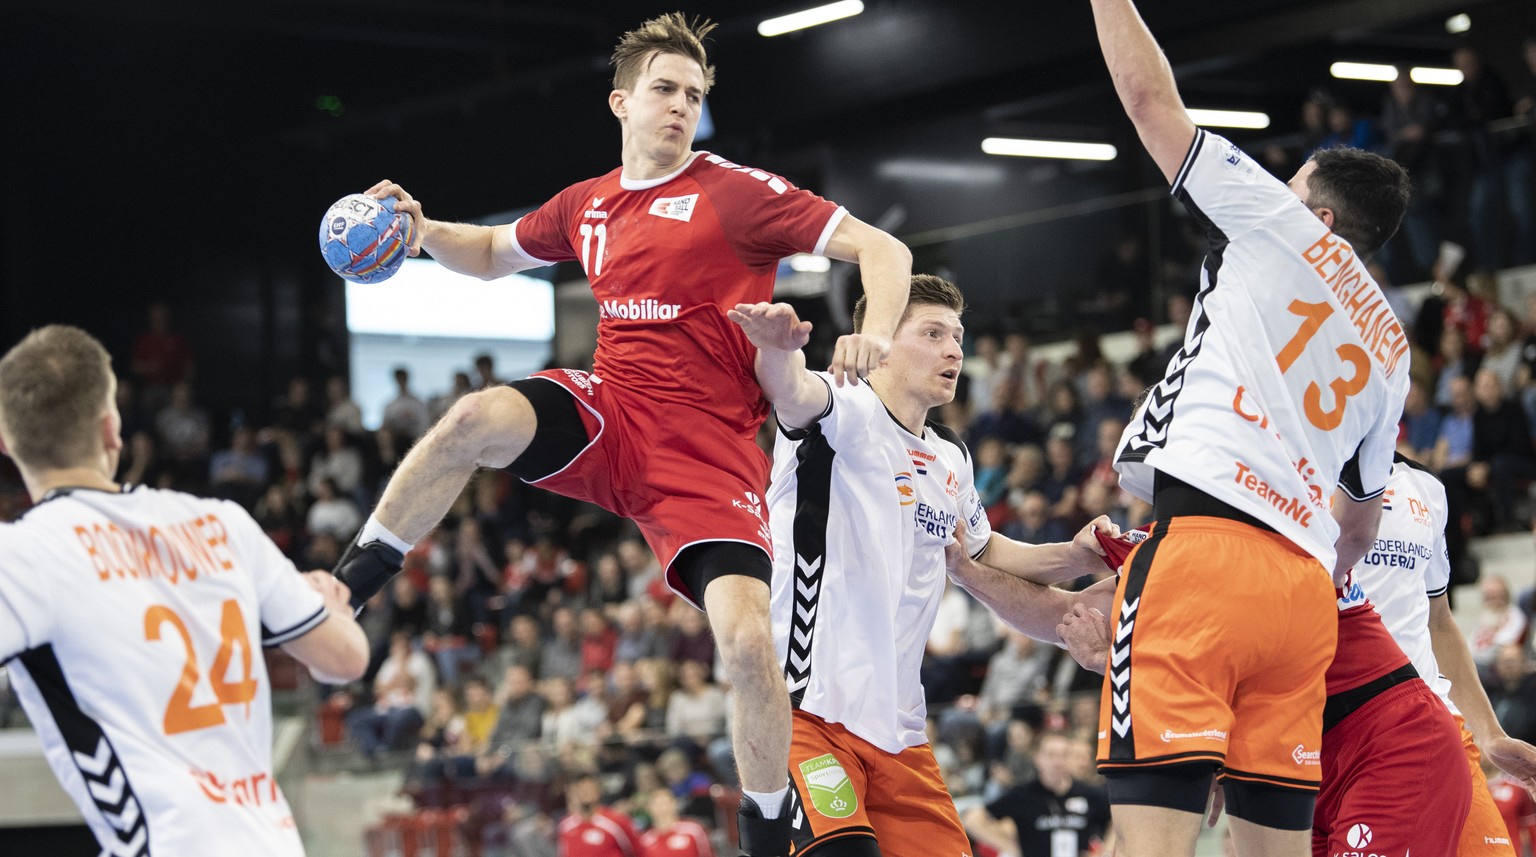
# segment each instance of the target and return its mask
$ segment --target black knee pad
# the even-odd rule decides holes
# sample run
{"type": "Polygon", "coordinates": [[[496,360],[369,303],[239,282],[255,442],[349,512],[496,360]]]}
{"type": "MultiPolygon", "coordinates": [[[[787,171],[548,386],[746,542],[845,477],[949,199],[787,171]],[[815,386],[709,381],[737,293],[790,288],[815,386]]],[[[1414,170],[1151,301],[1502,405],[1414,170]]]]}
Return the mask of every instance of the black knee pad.
{"type": "Polygon", "coordinates": [[[591,441],[571,393],[559,384],[547,379],[534,377],[512,382],[506,385],[516,390],[528,400],[534,411],[536,424],[533,436],[524,452],[505,469],[524,481],[535,482],[562,470],[582,452],[591,441]]]}
{"type": "Polygon", "coordinates": [[[741,575],[760,580],[771,586],[773,564],[767,553],[759,546],[733,541],[709,541],[691,545],[678,554],[671,566],[677,580],[687,591],[686,595],[696,606],[703,607],[705,588],[716,578],[727,575],[741,575]]]}
{"type": "Polygon", "coordinates": [[[1127,769],[1113,769],[1100,772],[1106,777],[1109,798],[1112,805],[1137,805],[1159,807],[1200,814],[1207,810],[1212,779],[1215,773],[1215,764],[1208,762],[1193,762],[1183,764],[1127,769]]]}
{"type": "Polygon", "coordinates": [[[1298,831],[1311,829],[1316,798],[1315,792],[1298,788],[1251,782],[1228,777],[1223,781],[1227,815],[1261,826],[1275,829],[1298,831]]]}

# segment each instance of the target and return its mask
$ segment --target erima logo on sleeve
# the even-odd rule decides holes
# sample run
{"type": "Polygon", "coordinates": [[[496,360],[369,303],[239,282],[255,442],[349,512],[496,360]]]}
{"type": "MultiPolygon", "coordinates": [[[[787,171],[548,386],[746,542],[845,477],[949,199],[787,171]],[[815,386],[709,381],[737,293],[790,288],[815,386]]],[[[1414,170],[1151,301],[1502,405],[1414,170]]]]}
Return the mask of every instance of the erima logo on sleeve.
{"type": "Polygon", "coordinates": [[[657,216],[686,222],[690,221],[699,195],[697,193],[679,197],[659,198],[652,203],[648,213],[657,216]]]}

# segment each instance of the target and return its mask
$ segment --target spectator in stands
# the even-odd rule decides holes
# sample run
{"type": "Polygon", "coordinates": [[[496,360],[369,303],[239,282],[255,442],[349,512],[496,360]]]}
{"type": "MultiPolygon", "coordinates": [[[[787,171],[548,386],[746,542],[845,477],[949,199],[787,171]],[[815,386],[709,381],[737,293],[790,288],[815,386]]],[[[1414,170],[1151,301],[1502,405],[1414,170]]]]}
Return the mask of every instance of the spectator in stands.
{"type": "Polygon", "coordinates": [[[465,751],[472,756],[484,753],[489,746],[499,718],[500,711],[487,681],[482,675],[472,674],[463,681],[464,704],[462,715],[464,729],[465,751]]]}
{"type": "Polygon", "coordinates": [[[1514,88],[1516,99],[1513,109],[1527,123],[1524,130],[1511,134],[1509,170],[1509,183],[1510,203],[1515,241],[1513,262],[1516,266],[1536,263],[1536,35],[1528,35],[1523,42],[1523,67],[1514,88]]]}
{"type": "Polygon", "coordinates": [[[1532,673],[1522,645],[1516,641],[1495,648],[1492,669],[1485,674],[1484,685],[1499,723],[1511,737],[1528,741],[1536,739],[1536,677],[1532,673]]]}
{"type": "Polygon", "coordinates": [[[480,649],[473,641],[473,624],[462,602],[456,595],[452,582],[443,574],[430,577],[426,602],[426,625],[422,638],[422,649],[434,658],[442,681],[450,685],[456,683],[461,670],[479,662],[480,649]]]}
{"type": "Polygon", "coordinates": [[[306,527],[310,534],[328,534],[343,543],[349,542],[363,522],[363,516],[351,498],[341,495],[334,480],[327,477],[320,480],[316,485],[315,501],[310,507],[306,519],[306,527]]]}
{"type": "Polygon", "coordinates": [[[709,775],[697,769],[686,752],[677,747],[671,747],[661,753],[656,762],[656,769],[666,786],[678,800],[682,807],[682,814],[707,817],[713,813],[713,804],[709,792],[714,782],[709,775]]]}
{"type": "Polygon", "coordinates": [[[1479,370],[1490,370],[1497,376],[1501,389],[1511,394],[1519,390],[1520,379],[1519,372],[1522,362],[1521,346],[1518,323],[1513,313],[1501,306],[1495,306],[1491,312],[1485,337],[1483,356],[1479,365],[1479,370]]]}
{"type": "Polygon", "coordinates": [[[1040,428],[1025,407],[1026,400],[1022,381],[1007,372],[991,389],[992,399],[977,411],[971,421],[967,434],[975,444],[992,437],[1008,444],[1031,443],[1038,442],[1040,438],[1040,428]]]}
{"type": "Polygon", "coordinates": [[[611,672],[607,677],[607,685],[604,695],[605,711],[603,723],[599,728],[599,737],[605,739],[615,736],[630,741],[638,738],[645,726],[647,693],[640,683],[637,670],[633,663],[619,661],[614,664],[611,672]]]}
{"type": "MultiPolygon", "coordinates": [[[[602,610],[594,606],[589,606],[581,611],[580,617],[581,635],[581,669],[584,674],[594,670],[605,674],[614,667],[617,635],[602,610]]],[[[613,564],[617,569],[616,559],[613,564]]]]}
{"type": "Polygon", "coordinates": [[[1490,668],[1502,649],[1508,646],[1520,646],[1525,640],[1528,624],[1526,614],[1513,602],[1507,581],[1498,575],[1489,575],[1482,580],[1479,587],[1482,598],[1483,616],[1479,625],[1469,637],[1469,646],[1475,662],[1483,669],[1490,668]]]}
{"type": "Polygon", "coordinates": [[[615,611],[617,629],[614,647],[614,659],[617,664],[630,664],[644,659],[664,657],[667,650],[667,639],[660,629],[648,621],[641,603],[637,600],[632,599],[616,606],[615,611]]]}
{"type": "Polygon", "coordinates": [[[455,696],[450,688],[439,687],[433,693],[429,711],[424,719],[417,741],[416,760],[420,763],[464,756],[467,745],[464,720],[460,712],[455,696]]]}
{"type": "Polygon", "coordinates": [[[715,641],[703,613],[681,600],[674,602],[669,612],[674,631],[669,646],[668,656],[674,663],[695,662],[705,666],[706,674],[712,669],[715,659],[715,641]]]}
{"type": "Polygon", "coordinates": [[[988,333],[977,334],[972,344],[974,353],[965,359],[962,371],[968,380],[967,402],[973,413],[981,410],[983,406],[993,401],[993,391],[1006,369],[1005,359],[1001,351],[996,336],[988,333]]]}
{"type": "Polygon", "coordinates": [[[671,696],[675,689],[675,670],[672,662],[663,658],[656,658],[637,662],[636,667],[637,677],[641,687],[647,694],[645,715],[642,728],[649,732],[660,733],[665,731],[667,713],[669,709],[671,696]]]}
{"type": "Polygon", "coordinates": [[[1047,471],[1039,489],[1051,500],[1050,517],[1064,522],[1070,530],[1078,513],[1079,486],[1083,480],[1084,473],[1077,464],[1077,451],[1075,442],[1076,426],[1062,421],[1053,427],[1046,444],[1047,471]]]}
{"type": "Polygon", "coordinates": [[[502,684],[497,695],[498,716],[485,748],[477,758],[477,768],[481,773],[501,777],[513,775],[513,766],[510,761],[518,748],[540,737],[547,701],[535,689],[532,674],[525,666],[515,664],[506,668],[502,684]]]}
{"type": "Polygon", "coordinates": [[[1054,658],[1055,651],[1039,645],[1031,638],[1016,630],[1008,629],[1004,644],[990,659],[977,699],[977,715],[989,731],[1000,738],[1015,710],[1042,702],[1048,682],[1051,662],[1054,658]]]}
{"type": "Polygon", "coordinates": [[[629,598],[628,585],[623,568],[618,559],[617,554],[611,551],[602,551],[592,565],[592,574],[589,579],[586,597],[587,603],[605,610],[611,609],[629,598]]]}
{"type": "Polygon", "coordinates": [[[1034,357],[1030,340],[1024,333],[1014,331],[1006,334],[1003,341],[1004,355],[1004,366],[1008,374],[1019,382],[1022,389],[1023,401],[1026,408],[1042,400],[1049,380],[1047,362],[1034,357]]]}
{"type": "Polygon", "coordinates": [[[542,662],[543,641],[538,621],[532,614],[522,613],[513,616],[509,624],[508,642],[499,648],[497,656],[502,666],[519,665],[527,669],[531,675],[537,675],[542,662]]]}
{"type": "Polygon", "coordinates": [[[460,520],[453,537],[452,567],[455,592],[464,605],[471,623],[488,625],[493,623],[492,600],[499,595],[502,581],[502,569],[491,556],[478,519],[471,516],[465,516],[460,520]]]}
{"type": "Polygon", "coordinates": [[[334,375],[327,379],[326,388],[327,399],[325,421],[327,427],[333,426],[338,427],[348,434],[357,435],[363,433],[363,429],[360,406],[350,397],[348,382],[342,376],[334,375]]]}
{"type": "Polygon", "coordinates": [[[165,453],[179,478],[200,478],[205,471],[210,439],[209,419],[205,409],[194,403],[190,384],[184,381],[172,386],[169,403],[158,412],[155,423],[159,441],[159,449],[165,453]]]}
{"type": "Polygon", "coordinates": [[[1439,437],[1442,418],[1441,412],[1433,406],[1425,387],[1418,379],[1412,379],[1404,407],[1402,435],[1399,442],[1399,450],[1408,457],[1425,464],[1431,464],[1434,460],[1434,449],[1439,437]]]}
{"type": "Polygon", "coordinates": [[[1063,541],[1070,537],[1070,532],[1063,523],[1050,517],[1050,505],[1046,495],[1037,490],[1026,491],[1016,488],[1010,495],[1010,504],[1014,517],[1001,527],[1002,534],[1017,541],[1029,544],[1047,544],[1063,541]]]}
{"type": "Polygon", "coordinates": [[[1453,90],[1452,122],[1469,140],[1468,154],[1473,167],[1468,202],[1468,228],[1471,238],[1472,258],[1476,267],[1486,270],[1496,270],[1504,267],[1509,259],[1503,244],[1501,215],[1507,207],[1508,142],[1490,132],[1489,123],[1510,117],[1514,112],[1507,88],[1497,74],[1488,67],[1477,50],[1469,44],[1461,44],[1452,53],[1453,64],[1463,75],[1462,83],[1453,90]]]}
{"type": "Polygon", "coordinates": [[[247,509],[252,508],[270,479],[267,458],[257,451],[253,432],[248,426],[240,425],[233,428],[229,447],[215,452],[210,458],[209,471],[209,485],[215,495],[238,502],[247,509]]]}
{"type": "Polygon", "coordinates": [[[1140,389],[1155,384],[1162,379],[1167,365],[1155,344],[1155,336],[1156,328],[1148,318],[1137,318],[1133,323],[1137,352],[1127,365],[1127,369],[1134,378],[1140,389]]]}
{"type": "Polygon", "coordinates": [[[1474,491],[1487,492],[1490,502],[1490,526],[1494,531],[1503,532],[1510,528],[1525,529],[1530,525],[1529,515],[1523,522],[1515,519],[1518,490],[1536,477],[1536,453],[1533,449],[1530,430],[1521,407],[1506,396],[1498,376],[1494,371],[1484,368],[1476,374],[1473,386],[1477,407],[1473,420],[1473,462],[1466,467],[1465,477],[1468,487],[1474,491]]]}
{"type": "Polygon", "coordinates": [[[426,404],[410,390],[410,372],[405,367],[398,367],[392,372],[397,389],[397,395],[385,405],[381,429],[390,431],[408,443],[423,435],[430,426],[430,415],[426,404]]]}
{"type": "Polygon", "coordinates": [[[1456,378],[1470,381],[1478,366],[1477,357],[1469,352],[1465,335],[1460,328],[1447,324],[1443,329],[1441,336],[1437,364],[1435,404],[1442,408],[1450,407],[1452,403],[1451,387],[1456,378]]]}
{"type": "Polygon", "coordinates": [[[1474,419],[1477,408],[1470,379],[1466,377],[1455,377],[1449,384],[1449,408],[1442,418],[1431,465],[1449,480],[1449,471],[1467,466],[1473,459],[1474,419]]]}
{"type": "Polygon", "coordinates": [[[696,660],[686,660],[678,664],[678,687],[670,696],[666,717],[665,731],[669,737],[694,739],[702,747],[711,738],[724,733],[727,713],[725,696],[719,687],[708,681],[709,666],[696,660]]]}
{"type": "Polygon", "coordinates": [[[304,516],[294,506],[280,485],[273,484],[266,487],[265,492],[255,505],[254,516],[267,536],[290,558],[298,557],[303,547],[304,516]]]}
{"type": "Polygon", "coordinates": [[[291,434],[302,439],[311,435],[317,424],[324,418],[324,409],[314,399],[309,381],[305,376],[295,376],[289,380],[284,397],[277,402],[274,428],[291,434]]]}
{"type": "Polygon", "coordinates": [[[1400,278],[1411,281],[1427,273],[1434,261],[1438,245],[1438,233],[1434,213],[1441,186],[1433,144],[1433,136],[1445,125],[1447,110],[1445,103],[1426,88],[1413,83],[1407,68],[1400,68],[1382,103],[1380,125],[1385,138],[1383,153],[1404,167],[1415,180],[1415,190],[1397,237],[1388,243],[1389,268],[1400,278]]]}
{"type": "MultiPolygon", "coordinates": [[[[1187,328],[1192,311],[1191,296],[1182,292],[1172,292],[1166,299],[1166,308],[1169,322],[1179,335],[1169,342],[1161,351],[1157,365],[1158,376],[1156,380],[1161,380],[1163,372],[1182,346],[1184,333],[1187,328]]],[[[1295,170],[1293,165],[1290,169],[1295,170]]]]}
{"type": "Polygon", "coordinates": [[[363,483],[364,465],[362,455],[349,441],[345,429],[335,424],[328,424],[323,433],[324,447],[312,457],[307,485],[311,493],[317,496],[319,484],[322,480],[330,479],[338,493],[350,496],[357,495],[363,483]]]}
{"type": "Polygon", "coordinates": [[[421,653],[412,648],[410,636],[402,631],[391,635],[389,653],[376,674],[373,689],[374,698],[373,705],[354,708],[347,718],[350,733],[364,757],[372,760],[385,750],[403,750],[412,747],[424,721],[424,712],[430,705],[435,686],[435,679],[430,661],[421,653]]]}
{"type": "Polygon", "coordinates": [[[617,549],[618,558],[626,576],[630,598],[638,598],[647,594],[654,583],[664,587],[661,568],[653,553],[640,538],[628,538],[619,542],[617,549]]]}
{"type": "Polygon", "coordinates": [[[398,633],[403,633],[412,639],[421,635],[426,631],[428,618],[426,602],[416,585],[409,575],[402,575],[391,581],[390,588],[388,632],[391,637],[398,633]]]}
{"type": "Polygon", "coordinates": [[[435,422],[445,414],[459,398],[473,390],[468,373],[462,372],[454,372],[449,390],[432,398],[427,402],[431,421],[435,422]]]}
{"type": "Polygon", "coordinates": [[[975,484],[982,506],[988,508],[996,505],[1005,499],[1007,491],[1007,477],[1010,465],[1007,446],[998,438],[988,438],[978,442],[975,447],[975,484]]]}
{"type": "Polygon", "coordinates": [[[551,614],[549,635],[544,638],[538,673],[542,681],[560,677],[572,682],[580,676],[582,659],[580,634],[573,609],[566,606],[558,606],[551,614]]]}
{"type": "Polygon", "coordinates": [[[1370,118],[1357,116],[1353,108],[1348,103],[1336,102],[1327,108],[1327,133],[1319,144],[1319,148],[1347,147],[1369,150],[1375,150],[1378,144],[1378,136],[1374,123],[1370,118]]]}
{"type": "Polygon", "coordinates": [[[146,403],[154,409],[165,403],[173,386],[188,381],[192,370],[192,353],[185,337],[171,329],[170,311],[165,303],[156,301],[149,306],[147,312],[147,329],[136,338],[131,349],[130,374],[141,386],[146,403]]]}
{"type": "Polygon", "coordinates": [[[472,379],[473,389],[478,390],[506,383],[497,377],[494,366],[494,356],[488,353],[481,353],[474,358],[475,377],[472,379]]]}

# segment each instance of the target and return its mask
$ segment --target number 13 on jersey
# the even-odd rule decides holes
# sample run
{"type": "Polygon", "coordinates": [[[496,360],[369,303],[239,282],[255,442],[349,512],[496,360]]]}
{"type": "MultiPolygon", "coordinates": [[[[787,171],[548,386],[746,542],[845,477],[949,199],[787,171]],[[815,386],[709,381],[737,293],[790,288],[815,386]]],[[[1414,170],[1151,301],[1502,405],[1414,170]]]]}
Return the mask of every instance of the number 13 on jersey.
{"type": "MultiPolygon", "coordinates": [[[[1316,380],[1309,383],[1304,392],[1303,401],[1304,411],[1310,423],[1321,431],[1331,431],[1341,424],[1346,410],[1348,398],[1362,392],[1370,379],[1371,365],[1366,350],[1352,343],[1345,343],[1335,348],[1335,354],[1350,371],[1349,377],[1337,377],[1327,383],[1331,392],[1332,408],[1323,408],[1323,390],[1316,380]]],[[[1303,353],[1323,324],[1336,310],[1330,302],[1309,303],[1298,299],[1290,303],[1288,311],[1302,318],[1301,326],[1276,357],[1281,372],[1286,373],[1303,353]]]]}

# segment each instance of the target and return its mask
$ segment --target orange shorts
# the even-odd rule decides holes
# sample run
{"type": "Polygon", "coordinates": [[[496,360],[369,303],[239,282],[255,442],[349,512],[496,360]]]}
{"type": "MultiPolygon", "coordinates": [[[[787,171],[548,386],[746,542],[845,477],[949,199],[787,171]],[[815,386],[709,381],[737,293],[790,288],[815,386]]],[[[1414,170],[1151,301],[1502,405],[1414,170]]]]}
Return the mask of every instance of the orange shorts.
{"type": "Polygon", "coordinates": [[[793,728],[790,761],[794,855],[813,855],[822,843],[851,836],[873,837],[886,857],[921,857],[970,854],[970,844],[930,747],[923,745],[892,755],[849,732],[841,724],[829,723],[816,716],[797,710],[793,712],[793,728]]]}
{"type": "Polygon", "coordinates": [[[1454,715],[1461,732],[1463,747],[1470,765],[1472,778],[1472,800],[1457,849],[1457,857],[1515,857],[1516,853],[1509,831],[1497,806],[1494,802],[1481,763],[1481,754],[1471,733],[1466,729],[1464,718],[1454,715]]]}
{"type": "Polygon", "coordinates": [[[1330,577],[1316,560],[1277,534],[1221,518],[1190,516],[1160,521],[1126,560],[1113,603],[1114,635],[1101,698],[1098,757],[1101,772],[1208,760],[1223,769],[1224,777],[1315,791],[1320,779],[1320,751],[1326,670],[1333,657],[1337,634],[1337,606],[1330,577]]]}

